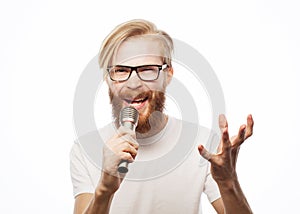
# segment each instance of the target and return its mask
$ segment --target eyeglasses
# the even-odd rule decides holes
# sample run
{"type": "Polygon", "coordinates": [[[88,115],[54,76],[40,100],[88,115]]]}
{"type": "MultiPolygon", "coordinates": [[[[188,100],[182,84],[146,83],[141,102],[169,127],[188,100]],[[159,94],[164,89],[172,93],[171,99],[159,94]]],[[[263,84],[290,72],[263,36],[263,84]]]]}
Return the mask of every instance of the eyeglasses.
{"type": "Polygon", "coordinates": [[[168,67],[167,63],[162,65],[143,65],[134,67],[128,66],[118,65],[107,68],[110,78],[112,81],[116,81],[120,82],[125,81],[129,79],[133,71],[136,71],[137,75],[141,80],[146,81],[150,81],[157,80],[159,76],[160,71],[163,70],[168,67]]]}

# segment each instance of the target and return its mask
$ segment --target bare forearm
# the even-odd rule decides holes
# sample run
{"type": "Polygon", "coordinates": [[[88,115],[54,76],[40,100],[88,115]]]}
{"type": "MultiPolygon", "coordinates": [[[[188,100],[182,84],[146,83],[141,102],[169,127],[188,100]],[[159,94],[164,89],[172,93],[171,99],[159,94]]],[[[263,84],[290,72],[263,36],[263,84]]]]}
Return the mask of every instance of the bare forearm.
{"type": "Polygon", "coordinates": [[[111,202],[113,197],[113,195],[109,194],[99,191],[97,192],[96,190],[96,192],[91,199],[90,204],[89,202],[88,206],[83,213],[86,214],[108,214],[110,209],[111,202]]]}
{"type": "Polygon", "coordinates": [[[94,194],[89,194],[87,193],[78,195],[75,200],[74,214],[108,214],[110,209],[111,203],[114,196],[114,194],[117,189],[118,188],[113,188],[113,184],[109,182],[112,177],[109,174],[103,173],[95,190],[94,194]]]}
{"type": "Polygon", "coordinates": [[[118,177],[105,172],[102,172],[102,174],[94,194],[91,198],[88,204],[88,205],[83,213],[86,214],[108,214],[110,209],[111,203],[115,193],[119,187],[120,184],[122,179],[118,177]]]}
{"type": "Polygon", "coordinates": [[[226,182],[218,182],[219,189],[221,194],[224,206],[225,212],[227,214],[233,214],[237,213],[242,214],[250,214],[253,212],[252,211],[243,192],[237,179],[226,182]]]}

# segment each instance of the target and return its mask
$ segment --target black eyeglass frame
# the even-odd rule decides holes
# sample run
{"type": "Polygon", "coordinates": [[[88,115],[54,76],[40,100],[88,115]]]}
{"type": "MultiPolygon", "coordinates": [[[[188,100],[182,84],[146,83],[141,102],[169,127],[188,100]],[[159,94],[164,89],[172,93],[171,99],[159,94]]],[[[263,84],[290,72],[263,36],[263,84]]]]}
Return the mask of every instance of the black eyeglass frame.
{"type": "Polygon", "coordinates": [[[170,67],[166,63],[162,65],[151,64],[147,65],[134,66],[130,66],[118,65],[112,66],[107,68],[107,71],[111,80],[113,81],[122,82],[126,81],[130,78],[133,71],[135,71],[140,80],[148,82],[157,80],[159,78],[160,72],[168,67],[170,67]],[[149,80],[145,80],[141,78],[138,71],[137,70],[142,67],[146,67],[147,66],[155,66],[159,68],[158,72],[157,73],[157,77],[154,79],[149,80]],[[110,74],[110,70],[114,67],[118,67],[117,66],[128,68],[130,68],[130,72],[127,78],[128,79],[120,80],[116,80],[112,78],[110,74]]]}

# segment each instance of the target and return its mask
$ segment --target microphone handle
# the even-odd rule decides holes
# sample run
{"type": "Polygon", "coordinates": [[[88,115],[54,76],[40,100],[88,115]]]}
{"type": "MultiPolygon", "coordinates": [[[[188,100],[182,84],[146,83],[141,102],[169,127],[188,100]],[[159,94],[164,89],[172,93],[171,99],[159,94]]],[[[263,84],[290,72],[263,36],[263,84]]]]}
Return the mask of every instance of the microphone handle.
{"type": "Polygon", "coordinates": [[[128,165],[129,165],[128,161],[124,160],[123,160],[119,163],[118,168],[118,172],[121,173],[127,173],[128,171],[128,165]]]}
{"type": "MultiPolygon", "coordinates": [[[[128,168],[129,162],[125,160],[121,160],[121,161],[118,166],[118,172],[121,173],[126,173],[128,172],[128,168]]],[[[135,130],[135,126],[132,122],[126,121],[122,124],[122,125],[134,131],[135,130]]]]}

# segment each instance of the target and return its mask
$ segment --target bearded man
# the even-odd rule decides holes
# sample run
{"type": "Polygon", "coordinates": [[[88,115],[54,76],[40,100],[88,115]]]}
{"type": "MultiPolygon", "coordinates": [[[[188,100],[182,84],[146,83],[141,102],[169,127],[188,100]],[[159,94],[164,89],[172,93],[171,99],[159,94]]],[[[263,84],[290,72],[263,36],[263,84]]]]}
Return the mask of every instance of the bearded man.
{"type": "MultiPolygon", "coordinates": [[[[89,157],[80,143],[80,138],[74,145],[71,152],[71,173],[75,200],[74,213],[110,213],[115,214],[128,213],[201,213],[200,199],[203,192],[207,195],[208,199],[218,213],[253,213],[243,193],[238,181],[235,168],[239,148],[246,138],[252,135],[253,121],[251,114],[247,118],[247,124],[241,126],[236,137],[229,138],[227,121],[224,115],[220,115],[219,124],[221,131],[221,137],[217,155],[210,153],[203,146],[209,141],[219,141],[217,135],[211,135],[211,131],[203,127],[195,127],[199,134],[193,135],[194,126],[185,121],[173,118],[164,113],[166,89],[173,77],[172,56],[173,42],[170,36],[163,31],[157,29],[153,23],[143,20],[132,20],[116,27],[103,42],[99,56],[100,67],[104,71],[104,77],[108,86],[114,121],[96,132],[103,138],[103,151],[92,151],[102,157],[101,169],[97,167],[89,157]],[[138,124],[135,131],[119,125],[119,116],[121,109],[129,106],[135,108],[139,115],[138,124]],[[125,174],[118,171],[119,164],[125,161],[129,163],[129,172],[125,174]],[[202,157],[209,161],[200,161],[202,157]]],[[[100,142],[91,142],[95,144],[100,142]]]]}

